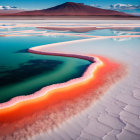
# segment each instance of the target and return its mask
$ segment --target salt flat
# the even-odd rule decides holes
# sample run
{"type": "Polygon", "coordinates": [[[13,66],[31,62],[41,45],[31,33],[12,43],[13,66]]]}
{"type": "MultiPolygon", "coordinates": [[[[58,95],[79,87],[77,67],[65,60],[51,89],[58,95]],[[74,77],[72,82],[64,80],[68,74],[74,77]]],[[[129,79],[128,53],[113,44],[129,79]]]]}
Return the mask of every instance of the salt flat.
{"type": "MultiPolygon", "coordinates": [[[[117,140],[115,139],[124,140],[140,140],[140,80],[140,61],[139,63],[140,55],[139,57],[140,51],[139,45],[140,41],[140,38],[135,38],[127,37],[123,39],[122,38],[110,39],[98,39],[100,40],[93,39],[87,41],[77,42],[76,41],[72,43],[56,45],[51,47],[47,48],[47,51],[53,51],[57,50],[65,53],[69,52],[70,53],[76,53],[84,55],[90,54],[94,54],[104,56],[118,61],[124,63],[127,67],[128,72],[127,76],[105,93],[105,95],[99,100],[86,110],[74,117],[67,121],[58,128],[51,132],[46,136],[45,134],[37,137],[34,139],[41,139],[39,138],[45,139],[45,137],[49,139],[60,139],[89,140],[117,140]]],[[[127,21],[131,23],[135,21],[127,21]]]]}
{"type": "MultiPolygon", "coordinates": [[[[44,132],[30,139],[43,140],[98,140],[140,140],[140,61],[140,46],[139,48],[140,41],[140,37],[135,37],[129,34],[128,36],[124,37],[111,37],[107,38],[107,37],[90,38],[76,41],[72,41],[67,43],[61,43],[41,48],[41,51],[54,52],[59,51],[57,52],[85,55],[90,55],[88,54],[103,56],[110,59],[110,60],[114,60],[124,64],[127,69],[127,75],[123,77],[122,81],[119,81],[108,90],[100,99],[95,102],[85,110],[67,120],[57,127],[56,128],[45,133],[44,132]]],[[[140,21],[137,20],[135,21],[130,20],[126,21],[125,20],[119,21],[101,21],[97,20],[98,21],[39,21],[35,21],[34,20],[35,24],[31,21],[28,22],[34,25],[34,27],[38,26],[61,26],[59,25],[68,26],[83,26],[110,27],[110,25],[113,27],[140,27],[140,21]]],[[[14,23],[19,23],[15,26],[25,26],[21,23],[28,21],[12,21],[14,23]]],[[[12,22],[10,21],[2,21],[2,23],[7,23],[12,22]]],[[[118,30],[118,34],[125,31],[118,30]]],[[[26,129],[23,131],[27,131],[26,129]]]]}

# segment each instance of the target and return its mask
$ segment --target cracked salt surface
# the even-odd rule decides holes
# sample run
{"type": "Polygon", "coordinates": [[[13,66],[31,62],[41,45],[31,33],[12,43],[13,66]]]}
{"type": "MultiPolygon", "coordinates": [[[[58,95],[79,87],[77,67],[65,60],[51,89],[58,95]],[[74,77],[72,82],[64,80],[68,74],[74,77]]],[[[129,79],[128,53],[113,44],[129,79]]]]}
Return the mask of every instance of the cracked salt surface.
{"type": "MultiPolygon", "coordinates": [[[[47,140],[53,136],[53,140],[63,140],[61,139],[68,140],[140,140],[140,80],[140,62],[137,60],[140,60],[140,49],[139,45],[140,41],[139,38],[133,38],[133,39],[120,42],[115,41],[112,39],[101,40],[97,40],[79,43],[72,44],[67,44],[67,48],[65,45],[61,45],[61,49],[57,46],[58,51],[59,49],[63,52],[71,51],[69,52],[78,52],[81,54],[90,54],[92,53],[102,55],[125,63],[128,67],[128,74],[123,80],[118,83],[108,91],[106,93],[103,97],[90,107],[86,110],[62,124],[61,127],[57,128],[57,135],[55,138],[56,132],[54,131],[51,132],[47,140]]],[[[54,48],[49,48],[51,52],[54,48]]],[[[37,136],[35,139],[38,140],[37,136]]]]}

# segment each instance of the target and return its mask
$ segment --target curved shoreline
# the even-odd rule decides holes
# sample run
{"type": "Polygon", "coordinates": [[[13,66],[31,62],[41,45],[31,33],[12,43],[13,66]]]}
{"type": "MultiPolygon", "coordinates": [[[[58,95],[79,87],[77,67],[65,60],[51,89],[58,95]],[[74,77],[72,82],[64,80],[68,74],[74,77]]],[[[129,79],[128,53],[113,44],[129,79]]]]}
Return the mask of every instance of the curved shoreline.
{"type": "Polygon", "coordinates": [[[77,84],[84,82],[86,80],[90,79],[92,77],[92,73],[95,71],[98,66],[104,64],[97,58],[93,58],[95,57],[81,55],[71,54],[58,53],[44,52],[33,50],[32,48],[28,50],[29,52],[39,54],[45,55],[62,56],[67,57],[71,57],[87,60],[91,62],[92,62],[87,69],[83,74],[82,77],[70,80],[64,83],[49,85],[51,86],[44,87],[38,91],[30,95],[23,96],[19,96],[15,97],[8,101],[3,103],[0,103],[0,112],[7,109],[8,109],[9,111],[10,107],[15,106],[18,104],[31,100],[33,100],[45,95],[50,91],[60,88],[62,88],[77,84]]]}
{"type": "Polygon", "coordinates": [[[17,104],[20,104],[24,102],[28,102],[29,100],[33,100],[38,98],[47,94],[47,92],[48,92],[61,87],[62,88],[67,86],[73,85],[77,83],[81,83],[83,81],[87,80],[91,78],[92,72],[94,73],[94,72],[98,66],[103,65],[103,61],[102,63],[97,57],[96,59],[93,57],[89,56],[81,55],[66,53],[62,53],[48,52],[41,50],[43,47],[48,48],[46,47],[56,46],[62,44],[70,44],[78,42],[83,42],[93,40],[103,39],[116,38],[134,37],[140,37],[140,35],[128,35],[126,36],[107,36],[95,38],[77,40],[64,42],[56,43],[45,45],[43,45],[31,48],[28,51],[32,53],[46,55],[61,56],[68,57],[72,57],[82,59],[88,60],[88,61],[92,62],[87,69],[83,74],[82,77],[70,80],[64,83],[49,85],[51,86],[44,87],[38,91],[30,95],[23,96],[19,96],[15,97],[8,101],[3,103],[0,103],[0,113],[7,109],[8,110],[17,104]],[[87,73],[91,74],[90,75],[89,77],[87,73]],[[94,63],[95,62],[97,63],[94,63]]]}
{"type": "MultiPolygon", "coordinates": [[[[6,109],[0,112],[0,124],[2,124],[0,127],[0,138],[7,139],[12,135],[14,135],[16,139],[14,140],[20,140],[24,135],[27,139],[37,135],[43,132],[48,133],[66,122],[66,120],[73,118],[73,116],[77,115],[92,105],[103,96],[104,96],[107,90],[113,85],[117,82],[124,77],[125,69],[124,65],[104,57],[99,56],[95,56],[95,57],[103,62],[103,65],[96,67],[96,63],[93,63],[89,66],[91,70],[90,73],[85,72],[85,75],[89,76],[89,78],[91,73],[91,78],[88,80],[83,78],[84,81],[78,82],[78,78],[69,81],[65,83],[61,83],[61,86],[54,87],[54,89],[47,92],[49,93],[34,100],[30,100],[24,103],[15,106],[10,108],[11,109],[6,109]],[[65,85],[69,83],[68,87],[65,85]],[[75,81],[74,85],[72,83],[75,81]],[[94,68],[94,72],[93,69],[91,69],[94,68]]],[[[46,88],[42,88],[42,92],[44,92],[46,88]]]]}

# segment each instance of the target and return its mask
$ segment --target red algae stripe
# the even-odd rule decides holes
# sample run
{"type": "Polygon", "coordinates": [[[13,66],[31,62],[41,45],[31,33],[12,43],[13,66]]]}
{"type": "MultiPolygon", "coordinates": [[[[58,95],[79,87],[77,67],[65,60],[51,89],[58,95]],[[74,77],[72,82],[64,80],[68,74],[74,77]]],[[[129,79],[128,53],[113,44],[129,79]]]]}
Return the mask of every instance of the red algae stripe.
{"type": "MultiPolygon", "coordinates": [[[[40,47],[36,47],[29,49],[29,52],[38,54],[49,55],[60,56],[69,57],[73,57],[81,59],[84,59],[92,62],[84,73],[80,78],[73,79],[64,83],[50,85],[50,86],[45,87],[38,91],[30,95],[24,96],[19,96],[11,99],[10,101],[3,103],[0,104],[0,122],[7,121],[13,121],[17,119],[19,119],[25,116],[33,113],[39,110],[58,103],[63,99],[68,100],[74,98],[72,95],[77,96],[85,91],[86,92],[90,89],[92,89],[92,86],[101,87],[102,85],[102,81],[98,82],[101,84],[96,85],[96,81],[98,81],[99,78],[100,80],[102,74],[97,76],[96,72],[97,73],[101,71],[99,70],[104,70],[108,69],[111,65],[106,66],[107,62],[105,58],[98,56],[88,56],[75,54],[63,53],[48,52],[40,50],[45,46],[38,46],[40,47]],[[17,112],[21,112],[18,115],[17,112]],[[11,116],[10,118],[6,116],[11,116]],[[95,81],[95,85],[93,84],[95,81]],[[89,88],[90,85],[91,87],[89,88]]],[[[118,64],[115,63],[112,65],[118,67],[118,64]]],[[[47,47],[52,45],[48,45],[44,47],[47,47]]],[[[70,42],[65,42],[68,43],[70,42]]],[[[58,44],[53,44],[56,45],[58,44]]]]}
{"type": "MultiPolygon", "coordinates": [[[[108,81],[107,78],[115,73],[117,73],[121,68],[123,66],[115,62],[113,62],[103,57],[95,57],[97,62],[90,65],[86,72],[84,74],[81,80],[81,78],[74,79],[65,83],[53,85],[51,86],[50,87],[48,92],[48,87],[43,88],[42,90],[32,95],[40,95],[42,96],[33,99],[33,98],[29,100],[17,103],[17,104],[10,107],[1,109],[0,114],[0,123],[11,122],[15,122],[20,119],[24,118],[42,110],[46,110],[48,107],[52,107],[60,103],[70,101],[72,102],[74,100],[82,97],[83,96],[92,96],[88,93],[93,93],[92,97],[89,98],[91,98],[91,102],[90,103],[94,100],[99,98],[110,86],[113,83],[109,83],[109,79],[108,81]],[[101,61],[102,63],[99,62],[101,61]]],[[[88,106],[89,106],[89,103],[87,103],[81,108],[83,109],[88,106]]],[[[120,78],[120,76],[116,76],[113,80],[120,78]]]]}

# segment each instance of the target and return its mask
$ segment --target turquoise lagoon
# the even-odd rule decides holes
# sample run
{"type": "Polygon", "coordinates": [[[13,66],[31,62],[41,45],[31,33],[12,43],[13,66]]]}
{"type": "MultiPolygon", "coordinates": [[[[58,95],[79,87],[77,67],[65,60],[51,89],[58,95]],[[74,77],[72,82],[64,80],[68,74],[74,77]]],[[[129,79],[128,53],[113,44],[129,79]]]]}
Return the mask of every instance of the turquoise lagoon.
{"type": "Polygon", "coordinates": [[[11,98],[22,95],[28,95],[33,93],[36,91],[40,90],[42,87],[58,83],[64,82],[77,77],[80,77],[83,73],[90,63],[89,61],[75,58],[62,57],[56,56],[50,56],[34,54],[28,52],[27,50],[32,47],[41,45],[54,43],[81,39],[81,37],[69,36],[25,36],[27,37],[19,36],[21,37],[15,36],[17,37],[0,37],[0,103],[2,103],[10,100],[11,98]]]}
{"type": "MultiPolygon", "coordinates": [[[[33,54],[28,52],[28,48],[48,44],[67,41],[85,39],[81,37],[71,36],[58,35],[60,36],[44,36],[31,33],[35,36],[5,37],[0,37],[0,103],[2,103],[10,100],[11,98],[22,95],[28,95],[33,93],[39,90],[45,86],[52,85],[52,84],[61,83],[77,77],[80,77],[88,66],[89,66],[90,62],[85,60],[73,58],[64,57],[52,56],[33,54]]],[[[128,31],[136,32],[140,33],[140,28],[134,28],[132,31],[131,29],[123,30],[106,29],[100,30],[90,31],[86,33],[76,33],[68,31],[64,31],[63,33],[83,34],[101,36],[124,35],[126,35],[128,31]]],[[[37,28],[31,27],[25,27],[23,28],[17,27],[10,29],[0,29],[0,35],[6,31],[9,35],[8,31],[22,31],[29,30],[42,31],[46,31],[46,33],[52,32],[57,33],[63,31],[41,30],[37,28]]],[[[119,39],[113,41],[116,45],[118,43],[120,44],[124,42],[119,39]]],[[[111,39],[103,41],[105,42],[108,41],[110,42],[113,40],[111,39]]],[[[108,46],[104,42],[102,47],[108,46]]],[[[99,48],[99,52],[102,53],[100,46],[99,48]]],[[[94,44],[98,46],[100,44],[96,44],[97,40],[94,44]]],[[[110,50],[113,49],[111,44],[110,50]]],[[[125,40],[130,39],[129,37],[125,40]]],[[[129,41],[132,43],[134,41],[129,41]]],[[[91,48],[87,48],[90,50],[91,48]]],[[[96,50],[95,51],[96,54],[96,50]]]]}

